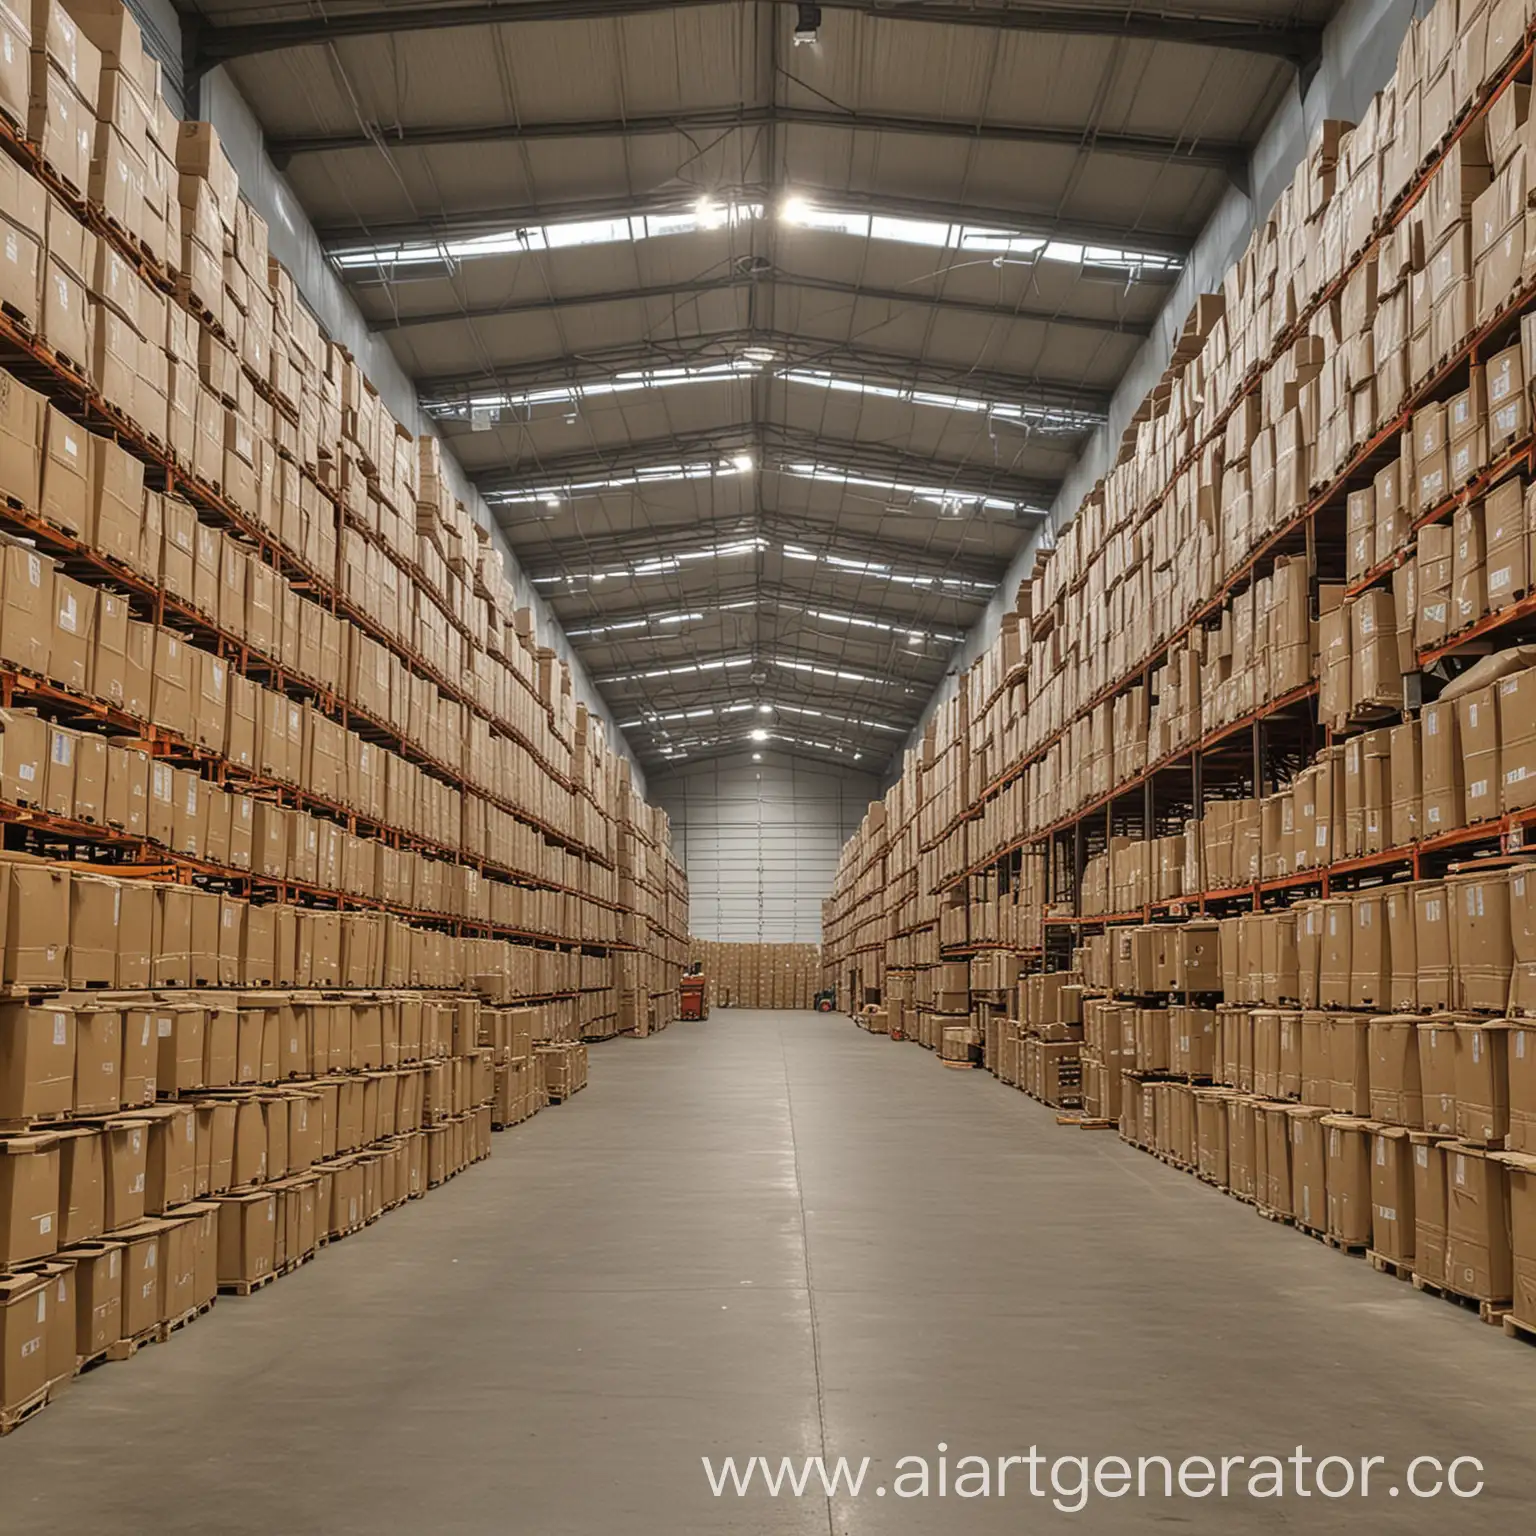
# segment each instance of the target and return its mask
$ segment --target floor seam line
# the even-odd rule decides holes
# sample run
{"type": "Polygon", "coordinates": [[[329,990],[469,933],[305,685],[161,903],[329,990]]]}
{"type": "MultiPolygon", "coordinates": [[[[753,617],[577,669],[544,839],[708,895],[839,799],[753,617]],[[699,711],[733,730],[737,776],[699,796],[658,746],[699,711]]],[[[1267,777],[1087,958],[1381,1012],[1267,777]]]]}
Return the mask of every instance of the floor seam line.
{"type": "MultiPolygon", "coordinates": [[[[811,1339],[818,1422],[819,1453],[824,1460],[828,1453],[825,1401],[817,1307],[811,1268],[809,1240],[794,1114],[793,1096],[783,1035],[779,1039],[781,1053],[797,1205],[802,1245],[802,1255],[811,1339]]],[[[831,1496],[827,1495],[826,1502],[828,1536],[836,1536],[831,1496]]]]}

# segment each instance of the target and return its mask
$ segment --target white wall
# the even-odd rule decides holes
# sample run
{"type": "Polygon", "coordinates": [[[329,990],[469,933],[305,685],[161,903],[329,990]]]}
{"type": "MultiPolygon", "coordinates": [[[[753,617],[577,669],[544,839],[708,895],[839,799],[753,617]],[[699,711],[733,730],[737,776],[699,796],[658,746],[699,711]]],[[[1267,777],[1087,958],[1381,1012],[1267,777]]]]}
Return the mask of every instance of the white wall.
{"type": "Polygon", "coordinates": [[[746,753],[650,774],[650,798],[671,816],[674,848],[689,877],[692,933],[701,939],[731,942],[820,943],[822,901],[830,892],[841,847],[853,833],[880,786],[876,778],[768,751],[759,765],[746,753]]]}

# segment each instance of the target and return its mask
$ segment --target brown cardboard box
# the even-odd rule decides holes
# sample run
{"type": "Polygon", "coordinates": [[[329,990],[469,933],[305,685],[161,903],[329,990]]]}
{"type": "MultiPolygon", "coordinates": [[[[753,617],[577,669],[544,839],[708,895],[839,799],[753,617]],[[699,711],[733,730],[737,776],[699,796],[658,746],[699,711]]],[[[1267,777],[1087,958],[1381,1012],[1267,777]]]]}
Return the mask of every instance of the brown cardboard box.
{"type": "MultiPolygon", "coordinates": [[[[0,797],[11,804],[37,806],[41,804],[44,794],[48,749],[49,725],[37,715],[29,711],[0,712],[0,730],[4,739],[0,746],[0,797]]],[[[5,878],[0,871],[0,890],[5,878]]]]}
{"type": "Polygon", "coordinates": [[[60,1158],[57,1241],[61,1248],[101,1236],[105,1228],[104,1155],[101,1132],[97,1127],[77,1126],[57,1131],[60,1158]]]}
{"type": "Polygon", "coordinates": [[[30,547],[8,541],[0,545],[3,567],[0,572],[0,659],[40,676],[48,673],[54,622],[54,564],[30,547]]]}
{"type": "Polygon", "coordinates": [[[133,1225],[142,1220],[145,1214],[148,1177],[150,1126],[142,1117],[118,1116],[104,1122],[102,1129],[105,1199],[105,1230],[110,1231],[133,1225]]]}
{"type": "Polygon", "coordinates": [[[1456,1086],[1455,1066],[1456,1024],[1453,1018],[1442,1015],[1419,1021],[1419,1066],[1425,1130],[1441,1134],[1454,1134],[1457,1119],[1455,1094],[1456,1086]]]}
{"type": "Polygon", "coordinates": [[[1509,1176],[1507,1167],[1484,1150],[1455,1141],[1445,1147],[1447,1170],[1447,1228],[1446,1285],[1460,1294],[1492,1301],[1507,1301],[1512,1297],[1513,1265],[1508,1215],[1509,1176]]]}
{"type": "Polygon", "coordinates": [[[82,1361],[100,1356],[122,1337],[121,1323],[123,1290],[122,1273],[124,1246],[114,1239],[75,1245],[69,1253],[76,1266],[76,1353],[82,1361]]]}
{"type": "Polygon", "coordinates": [[[1417,1005],[1423,1009],[1449,1008],[1453,995],[1451,915],[1445,886],[1438,882],[1424,882],[1414,886],[1415,942],[1417,958],[1417,1005]]]}
{"type": "Polygon", "coordinates": [[[123,1244],[123,1265],[122,1337],[132,1339],[150,1332],[165,1320],[161,1274],[162,1266],[163,1223],[147,1220],[113,1234],[114,1240],[123,1244]]]}
{"type": "Polygon", "coordinates": [[[1528,1154],[1505,1152],[1496,1155],[1498,1161],[1506,1168],[1509,1187],[1510,1232],[1512,1256],[1512,1315],[1528,1328],[1536,1327],[1536,1158],[1528,1154]]]}
{"type": "Polygon", "coordinates": [[[74,1110],[78,1116],[116,1113],[122,1106],[122,1088],[121,1075],[123,1052],[121,1008],[114,1004],[99,1004],[88,995],[63,999],[73,1004],[76,1033],[76,1056],[74,1110]]]}
{"type": "Polygon", "coordinates": [[[1369,1114],[1373,1120],[1412,1129],[1423,1129],[1423,1095],[1420,1068],[1418,1019],[1416,1015],[1387,1015],[1373,1018],[1368,1023],[1370,1054],[1369,1072],[1370,1076],[1369,1114]]]}
{"type": "Polygon", "coordinates": [[[1374,1251],[1398,1264],[1412,1265],[1415,1257],[1415,1225],[1413,1148],[1408,1131],[1396,1126],[1376,1126],[1371,1137],[1371,1246],[1374,1251]]]}
{"type": "Polygon", "coordinates": [[[153,1105],[135,1112],[135,1118],[147,1121],[149,1126],[148,1156],[146,1172],[145,1211],[155,1215],[195,1199],[197,1164],[196,1112],[190,1104],[153,1105]]]}
{"type": "Polygon", "coordinates": [[[0,1408],[11,1414],[32,1403],[48,1386],[48,1356],[45,1348],[48,1317],[48,1280],[41,1274],[29,1273],[0,1277],[0,1408]]]}
{"type": "Polygon", "coordinates": [[[226,1195],[220,1201],[218,1245],[218,1281],[221,1288],[249,1286],[273,1272],[276,1251],[276,1196],[267,1190],[226,1195]]]}
{"type": "Polygon", "coordinates": [[[69,914],[67,976],[70,987],[81,987],[93,984],[113,985],[116,979],[121,886],[113,879],[75,872],[69,880],[69,914]]]}
{"type": "Polygon", "coordinates": [[[1421,713],[1422,789],[1422,835],[1433,836],[1465,825],[1464,778],[1463,760],[1456,728],[1457,719],[1454,701],[1442,701],[1425,705],[1421,713]]]}
{"type": "Polygon", "coordinates": [[[1329,1111],[1310,1105],[1289,1105],[1285,1110],[1290,1126],[1291,1212],[1299,1224],[1321,1231],[1325,1230],[1328,1212],[1326,1188],[1327,1159],[1325,1130],[1322,1123],[1329,1111]]]}
{"type": "Polygon", "coordinates": [[[0,1123],[66,1115],[73,1108],[76,1049],[75,1020],[72,1010],[63,1007],[12,1000],[0,1003],[0,1123]]]}
{"type": "Polygon", "coordinates": [[[1432,1284],[1445,1285],[1447,1280],[1447,1231],[1448,1209],[1446,1137],[1426,1132],[1409,1132],[1412,1151],[1414,1191],[1414,1273],[1432,1284]]]}
{"type": "Polygon", "coordinates": [[[28,388],[6,371],[0,369],[0,493],[14,497],[26,507],[37,508],[41,495],[42,449],[44,423],[48,406],[42,395],[28,388]]]}
{"type": "Polygon", "coordinates": [[[1325,1131],[1326,1232],[1340,1242],[1351,1247],[1369,1247],[1372,1243],[1372,1135],[1378,1128],[1371,1121],[1347,1115],[1327,1115],[1319,1122],[1325,1131]]]}
{"type": "Polygon", "coordinates": [[[1395,1010],[1415,1011],[1418,1006],[1418,963],[1414,903],[1415,886],[1395,884],[1384,889],[1382,900],[1383,909],[1385,913],[1390,964],[1388,1006],[1395,1010]]]}
{"type": "Polygon", "coordinates": [[[1457,1134],[1464,1142],[1497,1148],[1503,1145],[1510,1128],[1509,1046],[1511,1025],[1507,1020],[1465,1020],[1457,1022],[1454,1054],[1457,1134]]]}
{"type": "Polygon", "coordinates": [[[61,1158],[57,1136],[47,1132],[0,1137],[0,1269],[53,1253],[57,1247],[61,1158]]]}
{"type": "Polygon", "coordinates": [[[1335,1112],[1359,1116],[1369,1114],[1371,1109],[1369,1019],[1360,1015],[1336,1014],[1329,1017],[1327,1023],[1327,1044],[1329,1067],[1329,1092],[1326,1103],[1335,1112]]]}
{"type": "Polygon", "coordinates": [[[1510,887],[1506,873],[1502,870],[1486,874],[1451,875],[1446,881],[1447,901],[1452,926],[1453,1006],[1502,1013],[1508,1006],[1513,968],[1513,951],[1510,914],[1510,887]]]}

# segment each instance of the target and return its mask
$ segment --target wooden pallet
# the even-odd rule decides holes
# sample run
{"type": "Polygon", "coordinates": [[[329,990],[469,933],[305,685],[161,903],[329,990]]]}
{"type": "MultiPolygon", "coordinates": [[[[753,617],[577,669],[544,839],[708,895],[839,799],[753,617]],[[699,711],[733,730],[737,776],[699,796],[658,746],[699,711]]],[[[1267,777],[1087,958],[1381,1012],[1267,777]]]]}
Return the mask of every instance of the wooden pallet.
{"type": "Polygon", "coordinates": [[[1440,1298],[1477,1313],[1481,1321],[1492,1326],[1500,1326],[1504,1318],[1510,1314],[1511,1301],[1507,1300],[1492,1301],[1467,1295],[1442,1284],[1430,1281],[1415,1273],[1412,1278],[1414,1289],[1440,1298]]]}
{"type": "Polygon", "coordinates": [[[243,1281],[220,1283],[218,1289],[221,1294],[232,1294],[242,1296],[249,1296],[273,1283],[279,1276],[274,1272],[252,1281],[243,1281]]]}
{"type": "Polygon", "coordinates": [[[1295,1221],[1291,1214],[1278,1211],[1255,1201],[1254,1207],[1258,1214],[1265,1219],[1279,1224],[1294,1225],[1295,1221]]]}
{"type": "Polygon", "coordinates": [[[1343,1252],[1359,1256],[1363,1256],[1368,1250],[1368,1245],[1363,1242],[1348,1242],[1324,1230],[1311,1227],[1299,1222],[1294,1222],[1296,1229],[1320,1243],[1343,1252]]]}
{"type": "Polygon", "coordinates": [[[168,1340],[175,1333],[180,1331],[212,1309],[214,1302],[210,1300],[197,1307],[189,1309],[179,1316],[160,1325],[160,1337],[162,1342],[168,1340]]]}
{"type": "Polygon", "coordinates": [[[1502,1328],[1506,1336],[1513,1339],[1519,1339],[1529,1344],[1536,1344],[1536,1325],[1524,1321],[1516,1317],[1512,1311],[1502,1317],[1502,1328]]]}
{"type": "Polygon", "coordinates": [[[45,1386],[18,1406],[10,1409],[0,1409],[0,1437],[8,1434],[18,1428],[46,1406],[50,1400],[51,1390],[50,1386],[45,1386]]]}
{"type": "Polygon", "coordinates": [[[161,1341],[161,1324],[157,1324],[130,1338],[120,1339],[108,1347],[106,1354],[108,1360],[118,1362],[131,1359],[144,1347],[161,1341]]]}
{"type": "Polygon", "coordinates": [[[1413,1278],[1412,1264],[1390,1258],[1374,1250],[1366,1249],[1366,1256],[1373,1269],[1382,1273],[1387,1274],[1406,1282],[1413,1278]]]}

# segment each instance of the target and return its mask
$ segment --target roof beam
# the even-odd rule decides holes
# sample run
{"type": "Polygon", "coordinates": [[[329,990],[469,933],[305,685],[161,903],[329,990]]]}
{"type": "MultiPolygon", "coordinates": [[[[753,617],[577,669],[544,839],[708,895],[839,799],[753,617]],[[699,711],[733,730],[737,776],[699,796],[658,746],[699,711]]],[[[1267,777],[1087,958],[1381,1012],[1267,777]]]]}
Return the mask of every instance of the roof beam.
{"type": "MultiPolygon", "coordinates": [[[[1011,0],[824,0],[824,10],[850,11],[888,19],[1064,35],[1123,37],[1263,54],[1301,63],[1318,54],[1321,29],[1304,22],[1227,14],[1129,10],[1112,4],[1015,3],[1011,0]]],[[[522,22],[607,19],[716,4],[720,0],[501,0],[457,5],[378,5],[241,25],[215,25],[206,18],[198,19],[189,42],[190,61],[198,71],[250,54],[327,44],[346,38],[522,22]]]]}
{"type": "Polygon", "coordinates": [[[625,371],[730,362],[749,349],[767,349],[779,355],[770,367],[817,368],[927,390],[942,390],[1014,404],[1107,413],[1110,394],[1077,383],[921,360],[905,354],[781,332],[741,330],[711,333],[671,341],[649,340],[581,353],[515,363],[472,374],[430,377],[415,381],[423,403],[455,403],[496,389],[508,393],[601,380],[625,371]]]}
{"type": "Polygon", "coordinates": [[[1242,144],[1174,135],[1124,133],[994,121],[969,122],[950,119],[774,105],[742,106],[586,120],[413,127],[372,124],[338,133],[272,138],[266,147],[280,169],[298,155],[372,148],[405,149],[464,146],[501,142],[565,141],[672,134],[688,135],[777,125],[1055,147],[1233,173],[1246,167],[1248,155],[1242,144]]]}
{"type": "MultiPolygon", "coordinates": [[[[522,532],[537,532],[545,523],[541,517],[522,522],[503,517],[500,525],[513,541],[522,569],[552,603],[591,595],[589,587],[567,590],[547,579],[569,576],[580,582],[589,566],[639,563],[709,545],[726,546],[756,537],[796,545],[824,557],[858,561],[887,557],[901,574],[938,579],[949,577],[976,583],[995,583],[999,575],[995,562],[889,542],[877,552],[861,541],[839,536],[831,524],[765,509],[726,521],[678,524],[667,528],[565,538],[538,544],[516,537],[522,532]]],[[[879,582],[893,596],[909,595],[931,602],[981,606],[989,601],[993,592],[941,587],[917,587],[879,582]]],[[[790,560],[784,566],[788,585],[791,571],[805,571],[808,585],[818,576],[834,580],[877,582],[879,577],[845,567],[790,560]]],[[[710,562],[691,562],[668,575],[686,580],[694,571],[707,578],[710,562]]],[[[783,558],[781,550],[770,546],[761,557],[783,558]]],[[[882,613],[878,603],[869,612],[882,613]]]]}
{"type": "Polygon", "coordinates": [[[1045,308],[927,293],[915,288],[888,289],[776,270],[761,275],[748,273],[576,295],[515,299],[505,303],[381,318],[370,322],[371,331],[386,332],[432,325],[469,322],[627,302],[672,301],[718,292],[747,289],[764,282],[837,296],[905,306],[927,307],[950,313],[967,313],[1142,338],[1151,334],[1151,323],[1058,312],[1045,308]]]}
{"type": "MultiPolygon", "coordinates": [[[[483,471],[473,478],[483,493],[511,492],[520,493],[598,476],[618,476],[652,464],[702,461],[744,451],[804,455],[857,473],[899,479],[915,478],[959,493],[990,494],[1021,501],[1042,500],[1049,504],[1060,484],[982,465],[966,465],[885,447],[846,442],[783,427],[744,424],[738,427],[641,440],[611,449],[584,449],[545,458],[539,465],[483,471]]],[[[619,492],[646,487],[618,487],[619,492]]],[[[771,464],[759,464],[759,470],[771,469],[771,464]]]]}
{"type": "MultiPolygon", "coordinates": [[[[1192,248],[1193,235],[1180,231],[1134,228],[1060,216],[1054,209],[1003,209],[946,202],[941,200],[827,189],[796,183],[795,193],[814,205],[1013,231],[1024,237],[1051,238],[1113,248],[1128,247],[1149,253],[1184,258],[1192,248]]],[[[331,252],[370,250],[377,246],[416,241],[455,240],[554,223],[688,211],[698,203],[697,193],[676,193],[651,199],[592,199],[550,202],[530,207],[506,206],[447,214],[439,218],[316,226],[318,238],[331,252]]],[[[783,189],[757,185],[730,190],[736,200],[773,206],[783,189]]]]}

